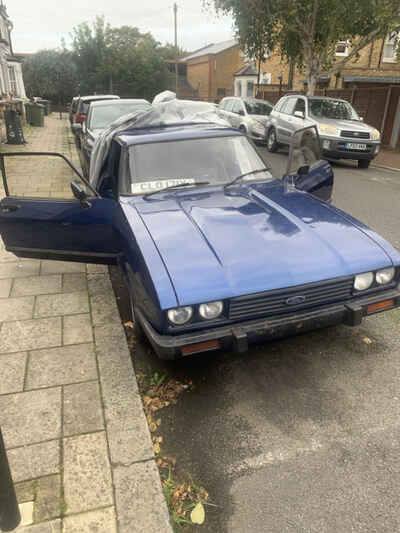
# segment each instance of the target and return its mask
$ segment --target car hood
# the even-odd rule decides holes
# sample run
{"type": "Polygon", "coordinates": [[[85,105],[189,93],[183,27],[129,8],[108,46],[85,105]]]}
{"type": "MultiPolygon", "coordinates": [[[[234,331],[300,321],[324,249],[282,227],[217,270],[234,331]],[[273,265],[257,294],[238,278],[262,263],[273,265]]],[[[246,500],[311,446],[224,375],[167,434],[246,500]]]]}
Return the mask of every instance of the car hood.
{"type": "Polygon", "coordinates": [[[269,120],[269,116],[263,115],[249,115],[249,118],[254,119],[260,122],[265,125],[266,124],[267,124],[269,120]]]}
{"type": "Polygon", "coordinates": [[[345,120],[322,118],[311,117],[319,124],[328,124],[340,129],[341,130],[351,131],[370,132],[373,128],[369,125],[359,121],[345,120]]]}
{"type": "Polygon", "coordinates": [[[281,184],[271,183],[262,183],[209,191],[161,193],[148,199],[129,199],[130,206],[137,209],[157,248],[173,284],[179,305],[227,298],[350,275],[392,265],[390,257],[372,236],[356,226],[354,222],[333,208],[307,194],[299,192],[285,193],[281,184]]]}

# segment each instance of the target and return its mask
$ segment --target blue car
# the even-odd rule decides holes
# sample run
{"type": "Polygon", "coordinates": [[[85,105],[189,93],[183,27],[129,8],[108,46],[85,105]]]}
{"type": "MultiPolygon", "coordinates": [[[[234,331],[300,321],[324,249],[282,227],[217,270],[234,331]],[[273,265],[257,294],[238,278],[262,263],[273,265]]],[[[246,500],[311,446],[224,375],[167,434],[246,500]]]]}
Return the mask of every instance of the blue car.
{"type": "MultiPolygon", "coordinates": [[[[87,181],[76,171],[71,198],[34,197],[12,194],[2,164],[5,195],[0,204],[0,231],[7,249],[20,257],[67,260],[119,265],[124,273],[131,300],[135,324],[146,335],[160,358],[173,359],[211,350],[228,349],[244,352],[250,343],[281,337],[336,324],[359,325],[365,316],[400,306],[400,253],[372,230],[331,204],[333,173],[329,164],[311,156],[317,153],[302,140],[318,135],[307,130],[294,136],[286,175],[281,179],[274,178],[249,140],[240,132],[220,123],[183,121],[178,123],[161,123],[119,129],[102,141],[105,155],[96,180],[87,181]]],[[[8,158],[30,154],[2,153],[0,161],[8,158]]]]}

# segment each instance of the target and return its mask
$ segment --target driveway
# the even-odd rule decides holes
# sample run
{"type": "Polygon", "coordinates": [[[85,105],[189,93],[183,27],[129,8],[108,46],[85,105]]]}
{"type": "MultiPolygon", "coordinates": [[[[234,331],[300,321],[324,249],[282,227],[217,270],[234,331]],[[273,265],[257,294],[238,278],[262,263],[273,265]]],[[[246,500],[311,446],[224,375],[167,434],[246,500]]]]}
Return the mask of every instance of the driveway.
{"type": "MultiPolygon", "coordinates": [[[[400,404],[400,310],[367,318],[359,328],[336,327],[254,347],[247,354],[211,353],[173,363],[159,361],[147,345],[138,345],[134,358],[136,368],[157,370],[171,377],[193,381],[194,389],[184,395],[178,403],[162,411],[163,454],[177,457],[177,473],[182,477],[189,475],[208,490],[211,501],[219,507],[207,507],[207,520],[200,530],[209,533],[304,533],[394,532],[400,530],[399,500],[400,488],[400,430],[399,426],[400,404]]],[[[334,167],[336,180],[334,203],[367,223],[400,248],[400,174],[374,168],[359,170],[351,163],[336,163],[334,167]]],[[[261,148],[277,174],[281,174],[286,162],[285,154],[268,154],[261,148]]],[[[128,304],[123,290],[118,290],[120,310],[124,319],[129,320],[128,304]]],[[[113,271],[114,285],[118,287],[118,273],[113,271]]]]}

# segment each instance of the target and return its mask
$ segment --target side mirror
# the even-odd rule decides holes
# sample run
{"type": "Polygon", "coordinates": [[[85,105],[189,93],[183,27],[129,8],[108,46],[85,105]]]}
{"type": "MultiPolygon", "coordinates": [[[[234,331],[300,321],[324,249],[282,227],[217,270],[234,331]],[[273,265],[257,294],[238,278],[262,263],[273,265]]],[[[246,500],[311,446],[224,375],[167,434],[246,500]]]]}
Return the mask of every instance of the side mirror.
{"type": "Polygon", "coordinates": [[[300,110],[296,111],[295,110],[294,115],[295,117],[303,119],[305,118],[305,115],[303,111],[298,111],[300,110]]]}
{"type": "Polygon", "coordinates": [[[243,109],[240,109],[238,113],[240,116],[244,116],[245,114],[243,109]]]}
{"type": "Polygon", "coordinates": [[[87,199],[87,195],[85,191],[79,182],[75,181],[72,181],[71,184],[72,193],[77,200],[79,200],[81,207],[85,209],[92,207],[90,203],[87,199]]]}
{"type": "Polygon", "coordinates": [[[307,175],[310,171],[310,166],[308,165],[304,165],[300,167],[299,168],[297,172],[298,175],[301,176],[307,175]]]}
{"type": "Polygon", "coordinates": [[[359,118],[361,122],[364,122],[364,117],[362,117],[360,116],[359,118]]]}
{"type": "Polygon", "coordinates": [[[72,125],[72,129],[75,134],[78,134],[82,132],[82,124],[80,123],[73,123],[72,125]]]}

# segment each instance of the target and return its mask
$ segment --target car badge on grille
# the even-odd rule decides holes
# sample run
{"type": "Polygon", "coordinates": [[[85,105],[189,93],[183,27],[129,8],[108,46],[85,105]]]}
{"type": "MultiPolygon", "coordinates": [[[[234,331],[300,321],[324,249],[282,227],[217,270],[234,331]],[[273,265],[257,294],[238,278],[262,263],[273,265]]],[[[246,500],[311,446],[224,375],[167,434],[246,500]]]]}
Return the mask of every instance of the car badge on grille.
{"type": "Polygon", "coordinates": [[[286,300],[286,304],[289,305],[298,305],[302,303],[306,300],[306,297],[301,295],[296,296],[292,297],[291,297],[286,300]]]}
{"type": "Polygon", "coordinates": [[[358,136],[361,134],[358,132],[354,132],[354,136],[358,136]]]}

